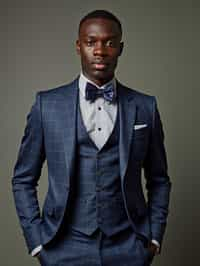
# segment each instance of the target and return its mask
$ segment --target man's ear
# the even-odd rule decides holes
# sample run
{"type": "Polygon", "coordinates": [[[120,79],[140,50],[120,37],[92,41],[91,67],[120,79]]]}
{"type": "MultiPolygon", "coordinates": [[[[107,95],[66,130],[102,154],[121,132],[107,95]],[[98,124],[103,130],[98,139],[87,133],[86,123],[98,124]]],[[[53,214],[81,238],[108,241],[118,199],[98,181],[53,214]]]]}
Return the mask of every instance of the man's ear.
{"type": "Polygon", "coordinates": [[[124,42],[120,42],[120,46],[119,55],[120,57],[123,51],[124,46],[124,42]]]}
{"type": "Polygon", "coordinates": [[[76,40],[76,50],[78,55],[80,55],[80,40],[78,40],[80,39],[76,40]]]}

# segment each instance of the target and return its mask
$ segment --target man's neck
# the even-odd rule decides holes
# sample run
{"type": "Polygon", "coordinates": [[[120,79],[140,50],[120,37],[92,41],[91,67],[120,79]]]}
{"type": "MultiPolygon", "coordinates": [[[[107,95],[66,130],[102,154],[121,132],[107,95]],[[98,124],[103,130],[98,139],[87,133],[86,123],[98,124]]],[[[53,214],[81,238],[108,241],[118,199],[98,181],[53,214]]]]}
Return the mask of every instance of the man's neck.
{"type": "Polygon", "coordinates": [[[101,82],[103,83],[99,84],[96,82],[92,80],[84,74],[83,73],[81,70],[81,74],[84,78],[85,79],[89,82],[100,88],[101,87],[102,87],[109,83],[114,82],[115,78],[114,75],[111,79],[104,81],[106,82],[101,82]]]}

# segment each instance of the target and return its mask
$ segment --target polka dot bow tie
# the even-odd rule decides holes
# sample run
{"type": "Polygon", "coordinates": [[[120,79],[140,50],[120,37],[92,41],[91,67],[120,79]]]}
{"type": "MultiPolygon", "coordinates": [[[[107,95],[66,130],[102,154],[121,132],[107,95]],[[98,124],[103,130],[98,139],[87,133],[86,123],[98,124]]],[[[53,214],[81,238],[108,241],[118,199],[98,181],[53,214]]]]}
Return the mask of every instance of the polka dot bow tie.
{"type": "Polygon", "coordinates": [[[91,100],[89,101],[94,102],[98,97],[102,97],[106,100],[110,102],[114,102],[116,98],[116,92],[114,88],[112,83],[109,83],[104,89],[100,89],[98,88],[94,85],[88,82],[86,86],[86,100],[91,100]]]}

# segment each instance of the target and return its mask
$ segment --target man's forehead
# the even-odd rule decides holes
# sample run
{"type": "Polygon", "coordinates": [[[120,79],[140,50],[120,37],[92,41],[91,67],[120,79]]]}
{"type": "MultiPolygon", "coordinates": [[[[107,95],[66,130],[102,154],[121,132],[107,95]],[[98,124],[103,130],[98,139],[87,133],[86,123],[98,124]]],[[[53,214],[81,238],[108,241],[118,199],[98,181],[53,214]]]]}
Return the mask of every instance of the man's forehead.
{"type": "Polygon", "coordinates": [[[94,36],[100,33],[100,31],[103,35],[103,33],[111,35],[114,37],[119,36],[120,32],[119,28],[116,22],[112,20],[103,18],[91,18],[89,19],[88,19],[82,23],[80,30],[81,35],[92,35],[94,36]]]}

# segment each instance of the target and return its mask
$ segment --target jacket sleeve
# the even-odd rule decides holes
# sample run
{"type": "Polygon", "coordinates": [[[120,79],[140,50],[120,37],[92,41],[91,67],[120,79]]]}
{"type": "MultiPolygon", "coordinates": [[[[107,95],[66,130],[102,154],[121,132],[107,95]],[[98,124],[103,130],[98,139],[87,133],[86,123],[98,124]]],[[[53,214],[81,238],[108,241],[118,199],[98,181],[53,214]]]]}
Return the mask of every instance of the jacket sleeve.
{"type": "Polygon", "coordinates": [[[171,187],[171,183],[168,174],[168,169],[166,153],[164,145],[164,135],[163,128],[159,112],[157,106],[156,97],[151,97],[153,98],[152,109],[152,130],[150,136],[150,142],[148,150],[147,155],[144,162],[144,175],[146,180],[146,184],[148,203],[148,211],[150,219],[151,226],[152,238],[156,240],[160,243],[160,247],[159,254],[161,251],[161,246],[166,226],[169,209],[169,199],[171,187]]]}
{"type": "Polygon", "coordinates": [[[30,112],[27,117],[27,123],[24,132],[24,136],[23,136],[18,154],[17,161],[14,168],[14,173],[12,179],[12,187],[14,198],[16,208],[20,223],[23,230],[24,235],[27,245],[29,253],[37,246],[41,245],[40,234],[40,222],[41,224],[40,211],[37,195],[37,189],[36,189],[41,172],[42,166],[45,159],[45,154],[43,134],[41,114],[41,106],[40,102],[41,94],[39,91],[36,96],[36,100],[32,107],[30,112]]]}

